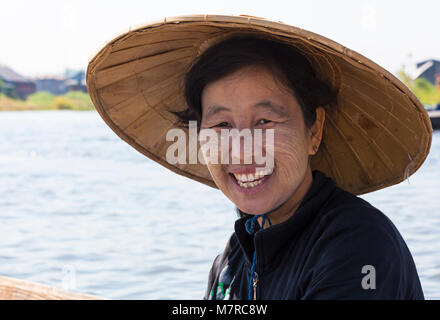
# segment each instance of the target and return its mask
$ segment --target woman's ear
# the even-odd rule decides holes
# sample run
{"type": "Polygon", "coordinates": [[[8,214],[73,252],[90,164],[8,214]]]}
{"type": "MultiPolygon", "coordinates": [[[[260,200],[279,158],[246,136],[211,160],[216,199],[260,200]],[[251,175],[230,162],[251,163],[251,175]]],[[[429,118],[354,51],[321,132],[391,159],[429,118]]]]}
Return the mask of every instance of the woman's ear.
{"type": "Polygon", "coordinates": [[[322,107],[317,107],[316,110],[316,118],[315,122],[309,130],[309,142],[308,155],[312,155],[316,154],[319,148],[322,138],[323,129],[325,120],[325,109],[322,107]]]}

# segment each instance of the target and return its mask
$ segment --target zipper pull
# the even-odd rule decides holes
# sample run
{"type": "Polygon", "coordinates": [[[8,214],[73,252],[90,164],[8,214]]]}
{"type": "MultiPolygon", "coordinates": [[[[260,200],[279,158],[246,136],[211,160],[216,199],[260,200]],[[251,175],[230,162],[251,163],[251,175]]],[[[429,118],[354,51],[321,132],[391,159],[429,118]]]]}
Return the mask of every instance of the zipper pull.
{"type": "Polygon", "coordinates": [[[258,275],[255,271],[254,273],[253,282],[253,300],[257,300],[256,296],[256,292],[258,280],[258,275]]]}

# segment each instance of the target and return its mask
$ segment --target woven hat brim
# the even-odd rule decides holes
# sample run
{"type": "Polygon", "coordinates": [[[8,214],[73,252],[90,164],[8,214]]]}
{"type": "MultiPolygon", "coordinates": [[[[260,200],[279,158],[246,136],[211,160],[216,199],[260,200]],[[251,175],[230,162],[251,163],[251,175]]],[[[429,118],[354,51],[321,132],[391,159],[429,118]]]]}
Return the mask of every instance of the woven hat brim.
{"type": "Polygon", "coordinates": [[[390,73],[365,57],[331,40],[317,34],[279,22],[242,16],[194,15],[168,18],[133,29],[108,42],[90,61],[86,73],[87,85],[91,98],[97,110],[106,123],[118,136],[144,155],[178,174],[217,188],[204,164],[169,164],[166,159],[166,151],[173,142],[165,140],[168,130],[177,127],[177,117],[170,111],[181,111],[187,108],[183,95],[183,78],[197,57],[217,40],[236,33],[251,32],[269,35],[296,47],[309,59],[319,78],[325,81],[338,93],[337,102],[329,108],[325,122],[322,143],[318,152],[312,159],[311,168],[320,170],[333,179],[341,188],[358,195],[399,183],[414,173],[424,162],[431,146],[432,129],[430,120],[422,104],[406,86],[390,73]]]}

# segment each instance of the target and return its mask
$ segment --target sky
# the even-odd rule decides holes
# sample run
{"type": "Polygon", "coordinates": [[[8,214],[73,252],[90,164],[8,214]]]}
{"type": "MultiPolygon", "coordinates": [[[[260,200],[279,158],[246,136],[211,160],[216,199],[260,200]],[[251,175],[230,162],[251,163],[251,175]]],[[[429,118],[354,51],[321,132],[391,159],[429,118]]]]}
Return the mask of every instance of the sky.
{"type": "Polygon", "coordinates": [[[75,69],[86,69],[88,62],[100,48],[119,34],[125,32],[132,26],[137,26],[166,17],[190,14],[230,14],[235,15],[246,14],[282,22],[320,34],[358,52],[377,63],[389,71],[395,74],[404,64],[409,72],[415,62],[433,58],[440,59],[440,30],[439,26],[440,0],[388,0],[384,1],[368,0],[334,0],[330,1],[312,0],[274,0],[258,1],[239,0],[195,1],[189,0],[169,1],[111,0],[105,1],[81,0],[71,1],[47,0],[33,1],[15,0],[13,1],[2,1],[0,13],[0,63],[9,66],[24,76],[33,77],[62,74],[66,68],[75,69]]]}

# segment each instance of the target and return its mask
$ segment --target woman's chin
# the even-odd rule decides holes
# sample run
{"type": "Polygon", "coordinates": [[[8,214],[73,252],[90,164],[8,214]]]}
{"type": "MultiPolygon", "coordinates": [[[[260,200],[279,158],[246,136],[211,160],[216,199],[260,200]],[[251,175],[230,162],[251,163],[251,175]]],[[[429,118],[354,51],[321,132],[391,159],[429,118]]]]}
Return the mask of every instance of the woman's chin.
{"type": "Polygon", "coordinates": [[[252,202],[248,201],[239,201],[235,202],[235,204],[243,213],[254,215],[263,214],[273,209],[272,206],[268,205],[269,201],[262,199],[261,200],[253,201],[252,202]]]}

